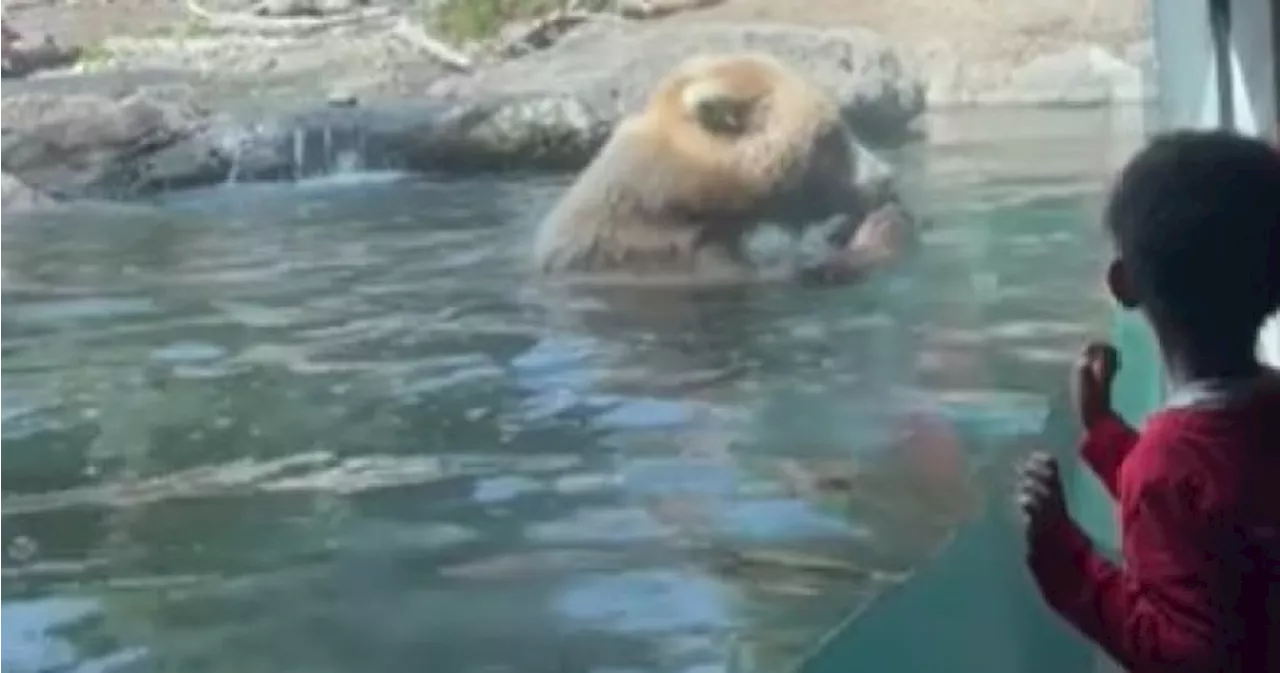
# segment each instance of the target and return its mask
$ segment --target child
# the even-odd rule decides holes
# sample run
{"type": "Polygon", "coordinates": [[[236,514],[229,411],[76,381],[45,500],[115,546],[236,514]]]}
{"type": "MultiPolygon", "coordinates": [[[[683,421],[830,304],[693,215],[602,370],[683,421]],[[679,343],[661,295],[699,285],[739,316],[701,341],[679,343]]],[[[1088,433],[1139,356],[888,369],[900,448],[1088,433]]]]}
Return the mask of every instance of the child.
{"type": "Polygon", "coordinates": [[[1120,504],[1123,568],[1102,558],[1067,514],[1056,464],[1048,456],[1035,455],[1023,469],[1018,495],[1026,526],[1029,565],[1046,603],[1131,672],[1280,673],[1280,375],[1257,361],[1255,350],[1260,326],[1280,305],[1280,155],[1263,143],[1222,132],[1177,132],[1157,137],[1124,168],[1104,217],[1118,254],[1106,273],[1109,290],[1122,307],[1141,310],[1153,328],[1173,390],[1166,407],[1151,416],[1138,435],[1111,410],[1110,387],[1118,365],[1114,348],[1096,344],[1086,349],[1075,373],[1077,413],[1085,429],[1082,456],[1120,504]]]}

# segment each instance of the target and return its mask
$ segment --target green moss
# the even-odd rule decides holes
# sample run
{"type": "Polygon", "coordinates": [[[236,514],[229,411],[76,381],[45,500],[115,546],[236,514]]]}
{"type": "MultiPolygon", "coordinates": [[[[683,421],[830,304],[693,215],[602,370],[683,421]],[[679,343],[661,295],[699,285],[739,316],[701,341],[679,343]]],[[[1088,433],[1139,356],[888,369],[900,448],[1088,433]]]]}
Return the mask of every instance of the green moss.
{"type": "Polygon", "coordinates": [[[107,62],[113,58],[114,54],[104,43],[99,42],[85,45],[82,50],[77,60],[79,64],[90,66],[107,62]]]}
{"type": "Polygon", "coordinates": [[[190,16],[185,21],[178,25],[174,36],[180,38],[193,37],[197,37],[210,35],[214,32],[209,22],[205,18],[194,16],[190,16]]]}

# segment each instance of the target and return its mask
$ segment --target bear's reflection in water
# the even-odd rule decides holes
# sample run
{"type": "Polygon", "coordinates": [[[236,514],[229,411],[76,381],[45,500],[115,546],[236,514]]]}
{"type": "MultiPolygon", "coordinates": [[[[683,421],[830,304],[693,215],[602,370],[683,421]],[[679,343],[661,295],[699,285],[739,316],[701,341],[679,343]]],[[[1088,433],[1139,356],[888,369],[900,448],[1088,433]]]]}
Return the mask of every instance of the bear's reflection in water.
{"type": "Polygon", "coordinates": [[[911,332],[892,308],[892,297],[877,298],[875,284],[838,290],[814,290],[785,285],[730,285],[679,288],[621,284],[555,284],[536,291],[554,332],[542,346],[584,340],[580,352],[589,353],[590,380],[578,382],[580,394],[621,401],[651,400],[678,405],[687,412],[675,426],[650,433],[627,432],[616,442],[622,467],[659,460],[695,471],[709,465],[737,474],[737,484],[729,490],[701,491],[696,482],[682,486],[638,484],[632,494],[656,519],[678,531],[701,566],[753,591],[851,596],[893,583],[938,547],[957,523],[973,512],[974,494],[963,452],[951,427],[925,409],[903,406],[892,391],[901,389],[915,359],[911,332]],[[828,302],[849,304],[847,311],[831,310],[828,302]]]}

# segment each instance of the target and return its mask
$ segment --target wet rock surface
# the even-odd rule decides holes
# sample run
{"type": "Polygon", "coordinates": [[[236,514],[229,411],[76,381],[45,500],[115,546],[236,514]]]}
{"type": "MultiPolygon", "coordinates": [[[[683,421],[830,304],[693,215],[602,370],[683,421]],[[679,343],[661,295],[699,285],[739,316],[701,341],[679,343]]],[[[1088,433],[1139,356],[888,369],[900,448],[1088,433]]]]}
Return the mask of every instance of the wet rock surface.
{"type": "MultiPolygon", "coordinates": [[[[1134,43],[1120,56],[1102,44],[1082,44],[1036,56],[1007,69],[970,62],[945,42],[900,46],[872,31],[854,27],[829,28],[756,22],[657,22],[600,19],[581,24],[550,48],[453,76],[416,46],[373,24],[289,36],[234,33],[109,37],[98,50],[108,54],[76,66],[83,72],[10,81],[4,96],[4,171],[36,191],[57,198],[122,197],[233,180],[290,180],[343,168],[429,171],[574,170],[584,165],[622,116],[640,108],[656,81],[680,60],[696,54],[763,50],[807,74],[834,95],[855,132],[870,145],[891,145],[909,136],[926,105],[1106,105],[1140,101],[1151,93],[1144,43],[1134,43]]],[[[353,10],[310,0],[318,13],[353,10]]],[[[279,0],[271,11],[293,12],[299,2],[279,0]]],[[[246,17],[259,5],[246,1],[235,6],[246,17]]]]}
{"type": "Polygon", "coordinates": [[[617,28],[592,27],[548,51],[473,74],[441,81],[413,95],[393,99],[375,97],[368,104],[353,90],[337,88],[304,103],[252,111],[221,109],[207,88],[179,85],[138,86],[129,80],[95,86],[35,87],[5,96],[3,169],[37,189],[62,197],[130,197],[150,192],[236,180],[296,179],[342,167],[420,171],[574,170],[584,165],[622,116],[639,108],[658,77],[692,53],[758,50],[772,53],[808,73],[834,93],[856,129],[879,140],[899,137],[924,108],[923,89],[884,39],[864,30],[825,31],[774,26],[736,25],[619,32],[617,28]]]}
{"type": "Polygon", "coordinates": [[[2,168],[36,189],[60,197],[115,197],[132,195],[145,178],[146,162],[153,154],[196,132],[204,125],[207,113],[182,96],[167,96],[141,92],[119,97],[88,94],[63,96],[37,95],[5,103],[2,168]]]}
{"type": "Polygon", "coordinates": [[[312,108],[253,120],[210,112],[185,99],[166,100],[147,93],[117,98],[96,95],[23,97],[7,108],[2,169],[16,181],[62,198],[128,198],[159,191],[234,181],[291,180],[347,169],[458,172],[514,170],[570,170],[584,164],[607,136],[610,125],[576,99],[563,96],[527,96],[373,107],[316,105],[312,108]]]}

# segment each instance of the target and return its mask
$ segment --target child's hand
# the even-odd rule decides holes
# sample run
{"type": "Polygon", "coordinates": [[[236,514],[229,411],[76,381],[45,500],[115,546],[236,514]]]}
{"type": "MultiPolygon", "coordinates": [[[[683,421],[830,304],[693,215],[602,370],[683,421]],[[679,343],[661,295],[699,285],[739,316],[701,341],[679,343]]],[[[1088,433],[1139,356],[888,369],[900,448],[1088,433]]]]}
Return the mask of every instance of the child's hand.
{"type": "Polygon", "coordinates": [[[1087,345],[1076,364],[1073,373],[1073,392],[1079,421],[1086,431],[1090,430],[1101,420],[1114,414],[1111,401],[1111,390],[1114,379],[1119,367],[1119,356],[1117,350],[1109,344],[1097,342],[1087,345]]]}
{"type": "Polygon", "coordinates": [[[1021,468],[1017,488],[1017,500],[1028,538],[1034,537],[1045,530],[1060,524],[1068,518],[1065,498],[1056,460],[1047,454],[1038,452],[1031,455],[1021,468]]]}

